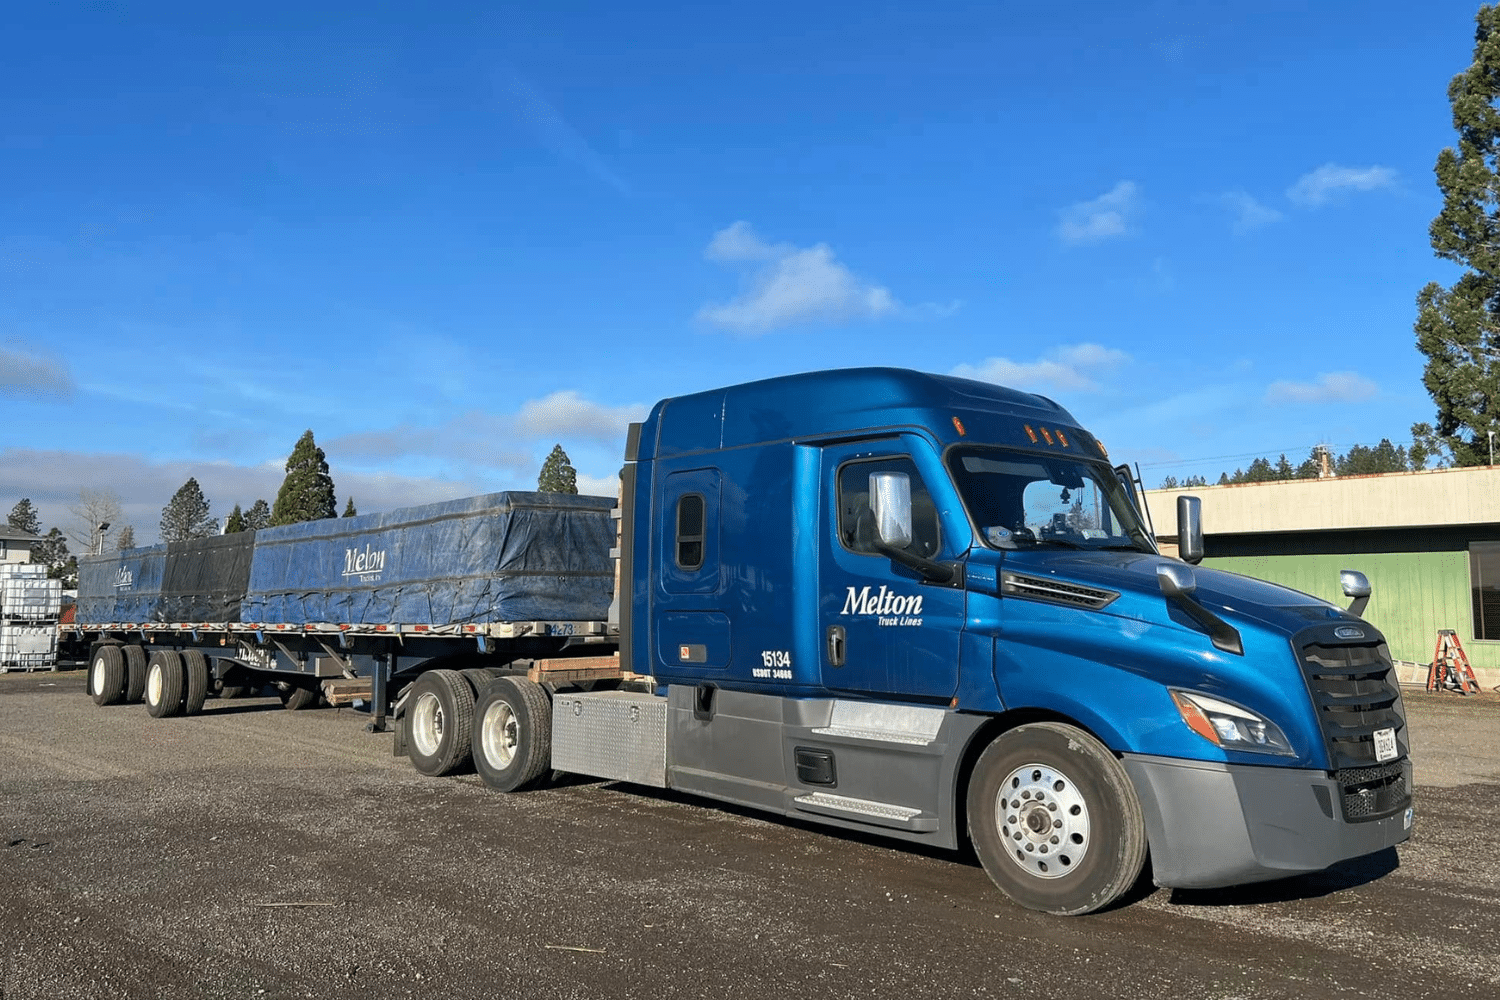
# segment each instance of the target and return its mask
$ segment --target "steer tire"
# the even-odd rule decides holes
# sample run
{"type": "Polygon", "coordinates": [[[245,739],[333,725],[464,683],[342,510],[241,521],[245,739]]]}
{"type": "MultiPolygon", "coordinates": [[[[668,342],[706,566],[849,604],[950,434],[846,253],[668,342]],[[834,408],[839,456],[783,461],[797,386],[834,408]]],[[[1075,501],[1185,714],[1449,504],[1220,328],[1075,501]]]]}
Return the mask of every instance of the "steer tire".
{"type": "Polygon", "coordinates": [[[147,665],[148,658],[145,649],[137,644],[123,647],[126,667],[127,681],[124,702],[133,704],[141,702],[146,687],[147,665]]]}
{"type": "Polygon", "coordinates": [[[475,769],[488,786],[502,792],[520,791],[540,785],[551,773],[551,704],[545,691],[537,684],[523,677],[504,676],[493,680],[475,706],[472,752],[475,769]]]}
{"type": "Polygon", "coordinates": [[[207,658],[199,650],[187,650],[182,653],[185,679],[185,693],[183,714],[190,716],[200,714],[207,696],[210,680],[207,658]]]}
{"type": "Polygon", "coordinates": [[[89,679],[89,691],[95,703],[101,706],[115,705],[123,701],[126,693],[127,679],[124,655],[118,645],[104,645],[96,649],[90,666],[89,679]]]}
{"type": "Polygon", "coordinates": [[[144,698],[148,713],[155,718],[164,718],[179,715],[183,710],[185,691],[183,662],[181,657],[176,651],[160,649],[152,652],[148,661],[146,690],[144,698]]]}
{"type": "Polygon", "coordinates": [[[413,683],[405,714],[409,758],[416,771],[429,776],[441,776],[453,773],[469,765],[475,700],[469,681],[456,670],[438,669],[423,674],[413,683]]]}
{"type": "Polygon", "coordinates": [[[1147,859],[1147,841],[1142,810],[1129,778],[1114,753],[1085,731],[1063,723],[1041,722],[1010,729],[985,748],[976,763],[967,792],[968,834],[980,861],[994,883],[1014,901],[1027,908],[1065,916],[1092,912],[1114,903],[1134,885],[1147,859]]]}

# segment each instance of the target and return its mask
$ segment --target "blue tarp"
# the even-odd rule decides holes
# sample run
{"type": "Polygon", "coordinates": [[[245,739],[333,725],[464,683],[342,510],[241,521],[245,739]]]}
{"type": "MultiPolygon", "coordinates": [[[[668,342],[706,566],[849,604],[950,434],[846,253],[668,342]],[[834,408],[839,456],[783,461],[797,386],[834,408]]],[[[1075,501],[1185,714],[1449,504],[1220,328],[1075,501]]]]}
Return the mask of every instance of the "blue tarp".
{"type": "Polygon", "coordinates": [[[613,593],[613,499],[559,494],[509,492],[350,518],[327,519],[80,560],[77,622],[94,624],[193,621],[260,622],[264,623],[445,624],[538,620],[605,621],[613,593]]]}
{"type": "Polygon", "coordinates": [[[78,623],[143,623],[161,620],[158,613],[167,554],[167,545],[157,545],[107,555],[81,558],[79,562],[79,593],[75,618],[78,623]]]}
{"type": "Polygon", "coordinates": [[[500,493],[358,517],[314,521],[257,531],[241,620],[257,622],[408,623],[444,624],[531,620],[605,620],[612,595],[614,570],[608,553],[614,544],[613,499],[558,494],[500,493]]]}

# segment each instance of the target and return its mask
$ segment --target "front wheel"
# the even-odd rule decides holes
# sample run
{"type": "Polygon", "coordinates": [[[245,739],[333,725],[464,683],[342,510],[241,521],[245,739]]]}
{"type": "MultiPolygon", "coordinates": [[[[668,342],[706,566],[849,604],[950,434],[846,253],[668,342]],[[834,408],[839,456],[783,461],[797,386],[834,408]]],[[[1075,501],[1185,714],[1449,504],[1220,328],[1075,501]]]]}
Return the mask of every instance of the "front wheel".
{"type": "Polygon", "coordinates": [[[1105,907],[1127,892],[1139,876],[1146,860],[1147,842],[1141,808],[1124,768],[1109,750],[1086,732],[1062,723],[1044,722],[1021,726],[1003,734],[982,752],[971,778],[967,799],[969,836],[985,870],[997,886],[1021,906],[1058,915],[1079,915],[1105,907]]]}

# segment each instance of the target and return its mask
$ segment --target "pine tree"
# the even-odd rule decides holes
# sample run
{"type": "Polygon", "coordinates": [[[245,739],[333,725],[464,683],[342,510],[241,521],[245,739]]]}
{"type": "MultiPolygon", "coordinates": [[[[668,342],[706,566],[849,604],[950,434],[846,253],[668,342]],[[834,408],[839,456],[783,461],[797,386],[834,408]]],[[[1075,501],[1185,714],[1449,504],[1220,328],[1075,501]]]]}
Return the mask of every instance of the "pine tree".
{"type": "Polygon", "coordinates": [[[264,499],[257,499],[243,515],[243,522],[245,529],[254,531],[263,529],[270,525],[271,517],[270,507],[264,499]]]}
{"type": "Polygon", "coordinates": [[[358,513],[351,496],[347,501],[342,517],[347,518],[355,517],[358,513]]]}
{"type": "Polygon", "coordinates": [[[1174,476],[1168,475],[1162,481],[1160,488],[1163,489],[1174,489],[1179,488],[1179,482],[1174,476]]]}
{"type": "Polygon", "coordinates": [[[1201,475],[1191,475],[1184,480],[1183,485],[1186,488],[1202,488],[1208,485],[1206,478],[1201,475]]]}
{"type": "Polygon", "coordinates": [[[160,525],[161,540],[169,543],[207,537],[216,533],[217,526],[210,514],[210,503],[204,496],[196,479],[190,477],[163,509],[160,525]]]}
{"type": "Polygon", "coordinates": [[[286,464],[286,474],[271,511],[270,524],[276,526],[337,517],[334,485],[324,451],[316,445],[312,430],[307,430],[297,442],[286,464]]]}
{"type": "Polygon", "coordinates": [[[561,444],[556,444],[542,466],[538,481],[538,492],[577,494],[576,472],[561,444]]]}
{"type": "Polygon", "coordinates": [[[122,551],[136,547],[136,543],[133,526],[129,524],[125,524],[120,530],[117,536],[117,550],[122,551]]]}
{"type": "Polygon", "coordinates": [[[1274,476],[1276,480],[1281,481],[1290,480],[1296,478],[1296,472],[1285,453],[1282,453],[1279,458],[1274,469],[1274,476]]]}
{"type": "Polygon", "coordinates": [[[31,563],[48,566],[48,577],[64,580],[65,586],[70,571],[76,575],[76,560],[69,554],[66,536],[60,529],[53,527],[32,546],[31,563]]]}
{"type": "Polygon", "coordinates": [[[8,517],[8,523],[9,527],[36,535],[41,536],[41,527],[37,511],[29,498],[22,498],[13,508],[8,517]]]}
{"type": "Polygon", "coordinates": [[[1487,431],[1500,429],[1500,174],[1500,107],[1500,7],[1484,4],[1477,13],[1473,64],[1451,80],[1448,91],[1458,148],[1444,148],[1438,157],[1434,172],[1445,203],[1428,230],[1435,255],[1468,268],[1450,288],[1433,281],[1420,291],[1415,329],[1418,348],[1427,358],[1422,381],[1437,407],[1435,431],[1460,466],[1484,464],[1488,459],[1487,431]]]}
{"type": "Polygon", "coordinates": [[[237,503],[233,508],[226,521],[223,531],[224,534],[240,533],[246,530],[244,520],[244,516],[239,505],[237,503]]]}

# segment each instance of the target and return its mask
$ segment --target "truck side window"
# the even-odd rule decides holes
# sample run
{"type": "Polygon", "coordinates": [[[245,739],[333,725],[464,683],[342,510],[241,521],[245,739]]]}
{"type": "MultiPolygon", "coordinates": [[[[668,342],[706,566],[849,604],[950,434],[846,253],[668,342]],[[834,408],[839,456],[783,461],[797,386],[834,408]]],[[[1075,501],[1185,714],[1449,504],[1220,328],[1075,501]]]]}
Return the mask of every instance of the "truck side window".
{"type": "Polygon", "coordinates": [[[704,562],[705,512],[704,497],[700,494],[685,494],[678,500],[677,517],[676,562],[680,568],[691,570],[700,569],[704,562]]]}
{"type": "Polygon", "coordinates": [[[881,472],[904,472],[910,480],[912,499],[913,539],[906,551],[928,558],[934,557],[940,549],[940,532],[936,506],[914,463],[907,457],[888,457],[848,463],[838,472],[838,528],[840,539],[846,548],[861,554],[877,554],[873,514],[869,504],[869,478],[871,474],[881,472]]]}

